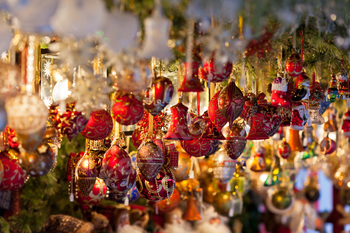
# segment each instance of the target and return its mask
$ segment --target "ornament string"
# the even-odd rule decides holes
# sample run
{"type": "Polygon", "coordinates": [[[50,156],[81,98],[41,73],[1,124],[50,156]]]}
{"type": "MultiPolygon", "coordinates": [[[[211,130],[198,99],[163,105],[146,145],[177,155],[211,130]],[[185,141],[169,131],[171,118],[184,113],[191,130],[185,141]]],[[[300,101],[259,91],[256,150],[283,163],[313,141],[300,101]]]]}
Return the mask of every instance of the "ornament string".
{"type": "Polygon", "coordinates": [[[199,117],[200,114],[200,92],[197,92],[197,111],[199,117]]]}

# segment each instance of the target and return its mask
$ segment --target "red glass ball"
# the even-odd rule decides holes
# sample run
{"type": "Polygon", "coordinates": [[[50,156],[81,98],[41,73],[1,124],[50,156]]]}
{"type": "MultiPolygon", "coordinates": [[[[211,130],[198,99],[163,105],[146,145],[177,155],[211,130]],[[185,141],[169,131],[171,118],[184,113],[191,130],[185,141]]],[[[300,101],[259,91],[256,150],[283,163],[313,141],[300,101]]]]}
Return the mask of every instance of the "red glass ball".
{"type": "Polygon", "coordinates": [[[82,132],[80,133],[86,138],[92,140],[100,140],[105,138],[112,132],[113,128],[113,122],[112,118],[109,113],[105,110],[96,110],[98,111],[93,111],[89,120],[86,126],[82,132]]]}

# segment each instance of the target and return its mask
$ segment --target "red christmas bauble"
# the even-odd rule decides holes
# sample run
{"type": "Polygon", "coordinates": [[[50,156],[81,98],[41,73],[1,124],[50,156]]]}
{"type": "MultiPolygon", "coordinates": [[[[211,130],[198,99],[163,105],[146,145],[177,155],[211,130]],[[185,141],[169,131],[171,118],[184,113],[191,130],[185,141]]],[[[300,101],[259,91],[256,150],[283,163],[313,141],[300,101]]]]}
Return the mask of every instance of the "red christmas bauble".
{"type": "Polygon", "coordinates": [[[206,128],[204,133],[202,136],[203,139],[214,140],[225,140],[225,138],[223,135],[212,122],[208,116],[208,112],[206,110],[202,116],[206,122],[206,128]]]}
{"type": "Polygon", "coordinates": [[[181,140],[181,146],[190,156],[199,157],[204,156],[208,154],[211,148],[211,142],[210,140],[198,137],[191,140],[181,140]]]}
{"type": "Polygon", "coordinates": [[[82,205],[96,205],[100,203],[104,198],[107,192],[107,188],[104,181],[101,179],[97,178],[97,179],[94,186],[88,196],[84,196],[82,192],[81,193],[79,189],[77,192],[77,197],[76,199],[77,203],[78,203],[82,205]]]}
{"type": "Polygon", "coordinates": [[[124,181],[109,189],[109,199],[112,200],[119,200],[126,196],[129,190],[135,185],[136,181],[137,174],[136,169],[132,168],[132,169],[127,179],[124,181]]]}
{"type": "Polygon", "coordinates": [[[171,196],[174,191],[175,187],[175,179],[173,174],[170,169],[164,170],[166,169],[162,169],[159,174],[157,178],[153,181],[148,181],[143,178],[141,174],[138,174],[136,184],[137,189],[140,194],[141,195],[146,199],[150,201],[159,201],[164,200],[171,196]]]}
{"type": "Polygon", "coordinates": [[[61,132],[70,140],[71,140],[79,134],[85,127],[88,121],[81,111],[79,112],[75,110],[75,104],[73,103],[71,104],[67,104],[66,108],[66,112],[62,114],[61,119],[61,132]]]}
{"type": "Polygon", "coordinates": [[[112,118],[109,113],[105,110],[96,110],[98,111],[93,111],[89,120],[86,126],[82,132],[80,133],[86,138],[92,140],[100,140],[105,138],[112,132],[113,126],[113,122],[112,118]]]}
{"type": "Polygon", "coordinates": [[[282,144],[280,144],[278,148],[278,152],[281,157],[285,159],[288,159],[291,154],[291,148],[289,144],[284,140],[283,140],[282,144]]]}
{"type": "Polygon", "coordinates": [[[261,112],[262,113],[264,114],[263,122],[265,131],[268,136],[271,137],[278,131],[283,119],[282,112],[283,111],[279,111],[278,108],[275,107],[270,104],[265,105],[267,106],[262,107],[261,112]]]}
{"type": "Polygon", "coordinates": [[[208,109],[208,114],[210,119],[214,125],[215,125],[219,132],[221,132],[221,130],[226,123],[227,123],[227,119],[224,117],[219,108],[218,103],[218,99],[220,92],[220,91],[216,93],[210,101],[208,109]]]}
{"type": "Polygon", "coordinates": [[[171,80],[165,77],[160,76],[160,77],[155,78],[152,83],[150,90],[146,91],[146,97],[144,100],[145,105],[145,109],[151,114],[154,116],[158,115],[171,100],[174,92],[174,88],[172,83],[171,80]]]}
{"type": "Polygon", "coordinates": [[[128,177],[130,173],[132,168],[132,164],[131,159],[127,152],[123,149],[119,147],[115,144],[106,154],[102,161],[102,164],[99,177],[104,180],[107,186],[110,187],[117,187],[118,184],[124,182],[128,177]]]}
{"type": "Polygon", "coordinates": [[[199,77],[206,81],[215,83],[224,81],[225,80],[229,78],[233,67],[231,62],[224,63],[222,67],[218,69],[214,64],[214,62],[212,58],[209,62],[205,62],[203,66],[203,68],[199,69],[199,77]]]}
{"type": "Polygon", "coordinates": [[[299,76],[301,72],[303,67],[303,63],[299,55],[295,53],[293,53],[288,59],[285,64],[285,68],[287,73],[290,77],[295,77],[299,76]]]}
{"type": "Polygon", "coordinates": [[[151,140],[148,140],[145,144],[140,147],[137,152],[137,160],[136,158],[138,168],[144,179],[148,181],[154,181],[162,167],[164,162],[164,156],[162,151],[160,147],[151,140]]]}
{"type": "Polygon", "coordinates": [[[175,189],[172,195],[169,199],[169,200],[167,199],[160,201],[157,203],[159,211],[162,213],[166,213],[170,212],[179,206],[181,200],[180,196],[180,192],[176,189],[175,189]]]}
{"type": "Polygon", "coordinates": [[[120,92],[119,91],[116,95],[115,102],[112,109],[112,115],[115,120],[119,123],[123,125],[131,125],[135,124],[139,121],[140,121],[143,115],[144,111],[143,103],[136,98],[133,94],[124,94],[120,92]]]}
{"type": "Polygon", "coordinates": [[[2,163],[4,168],[4,172],[2,181],[0,184],[0,190],[7,191],[12,191],[21,188],[24,184],[27,178],[26,174],[25,173],[20,166],[17,161],[17,159],[12,159],[7,156],[6,156],[4,152],[0,153],[0,159],[2,163]]]}

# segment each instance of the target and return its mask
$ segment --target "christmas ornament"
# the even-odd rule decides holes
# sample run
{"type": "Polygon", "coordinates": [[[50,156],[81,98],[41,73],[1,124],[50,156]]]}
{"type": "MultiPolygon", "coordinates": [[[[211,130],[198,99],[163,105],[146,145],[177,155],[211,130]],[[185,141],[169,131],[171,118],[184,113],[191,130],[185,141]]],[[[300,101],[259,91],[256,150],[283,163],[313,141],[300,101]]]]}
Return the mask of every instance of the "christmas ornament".
{"type": "Polygon", "coordinates": [[[329,138],[328,135],[321,141],[320,146],[320,152],[325,155],[328,155],[333,153],[336,149],[336,142],[329,138]]]}
{"type": "Polygon", "coordinates": [[[301,72],[303,67],[303,63],[299,55],[295,53],[293,53],[287,60],[285,63],[285,68],[288,75],[293,78],[299,76],[301,72]]]}
{"type": "Polygon", "coordinates": [[[104,157],[105,151],[101,150],[92,150],[92,147],[90,151],[89,152],[89,153],[95,164],[97,172],[97,177],[99,177],[100,171],[102,165],[102,161],[104,157]]]}
{"type": "Polygon", "coordinates": [[[171,59],[172,55],[168,46],[169,34],[170,29],[172,25],[171,21],[163,16],[161,8],[160,2],[157,2],[154,10],[153,11],[152,15],[144,20],[145,30],[145,37],[142,50],[140,56],[143,58],[147,58],[149,59],[153,57],[161,59],[171,59]]]}
{"type": "Polygon", "coordinates": [[[92,189],[88,196],[83,195],[83,194],[79,189],[76,193],[76,202],[82,205],[96,205],[100,203],[104,198],[105,197],[107,192],[107,188],[103,180],[98,178],[97,178],[95,183],[92,189]]]}
{"type": "Polygon", "coordinates": [[[145,198],[150,201],[160,201],[170,197],[172,194],[175,188],[175,179],[173,174],[170,169],[162,169],[159,173],[156,179],[150,182],[144,179],[141,174],[138,174],[136,184],[139,194],[145,198]]]}
{"type": "Polygon", "coordinates": [[[292,107],[293,111],[292,114],[291,124],[290,128],[294,130],[300,130],[298,131],[304,130],[304,127],[307,122],[309,118],[309,114],[305,107],[305,105],[301,104],[295,104],[297,105],[292,107]]]}
{"type": "Polygon", "coordinates": [[[82,112],[76,111],[75,107],[75,103],[71,103],[66,105],[66,110],[62,115],[60,119],[61,123],[60,124],[61,129],[61,133],[67,137],[70,141],[80,133],[85,127],[88,121],[85,116],[82,112]]]}
{"type": "Polygon", "coordinates": [[[235,83],[234,79],[231,79],[228,85],[222,89],[222,90],[219,95],[218,100],[219,109],[224,117],[226,118],[230,125],[230,129],[232,126],[232,124],[235,119],[240,116],[241,112],[242,113],[245,101],[243,95],[241,91],[235,84],[235,83]]]}
{"type": "Polygon", "coordinates": [[[180,182],[184,180],[186,180],[190,177],[188,177],[191,166],[191,162],[190,157],[187,153],[180,151],[179,154],[179,161],[178,170],[177,168],[174,172],[175,177],[177,182],[180,182]]]}
{"type": "Polygon", "coordinates": [[[180,143],[181,141],[181,146],[190,156],[199,157],[204,156],[208,154],[210,150],[210,144],[211,146],[210,140],[205,139],[198,137],[191,140],[185,140],[187,141],[181,140],[180,143]]]}
{"type": "Polygon", "coordinates": [[[262,140],[267,139],[269,138],[266,133],[264,129],[263,120],[264,116],[263,114],[258,112],[254,115],[251,116],[248,122],[250,129],[246,138],[248,140],[262,140]]]}
{"type": "MultiPolygon", "coordinates": [[[[10,98],[8,97],[13,97],[18,94],[20,90],[21,74],[21,73],[17,66],[16,66],[12,64],[1,61],[0,62],[0,95],[1,99],[10,98]]],[[[4,51],[8,49],[8,45],[5,49],[4,49],[0,51],[4,51]]],[[[6,39],[7,38],[4,38],[4,43],[6,39]]],[[[1,24],[5,22],[1,22],[0,24],[1,24]]],[[[12,36],[11,34],[11,38],[12,40],[12,36]]]]}
{"type": "Polygon", "coordinates": [[[208,153],[207,152],[206,156],[209,156],[217,152],[221,143],[219,140],[211,140],[210,143],[210,149],[208,153]]]}
{"type": "Polygon", "coordinates": [[[280,107],[287,108],[291,105],[290,99],[289,99],[287,94],[288,88],[288,84],[285,78],[278,77],[273,81],[272,85],[271,104],[276,107],[280,107]]]}
{"type": "Polygon", "coordinates": [[[204,182],[201,186],[203,190],[203,200],[208,203],[213,203],[215,195],[220,191],[214,184],[214,182],[204,182]]]}
{"type": "Polygon", "coordinates": [[[204,123],[204,130],[203,128],[204,133],[202,134],[202,138],[210,140],[225,140],[225,138],[221,132],[217,129],[208,116],[208,112],[206,110],[201,117],[203,120],[204,118],[204,122],[206,122],[206,126],[204,123]]]}
{"type": "Polygon", "coordinates": [[[215,209],[215,211],[224,216],[228,216],[232,217],[234,213],[233,204],[233,196],[231,192],[220,192],[216,194],[213,201],[213,205],[215,209]]]}
{"type": "Polygon", "coordinates": [[[297,84],[298,86],[292,98],[292,101],[297,102],[295,101],[308,100],[310,96],[310,92],[309,87],[310,79],[306,74],[305,72],[301,72],[301,73],[297,79],[297,84]]]}
{"type": "Polygon", "coordinates": [[[231,62],[226,62],[228,63],[223,64],[223,66],[218,68],[218,67],[215,66],[213,59],[210,59],[210,61],[204,63],[203,68],[200,68],[199,71],[199,77],[206,81],[215,83],[224,81],[225,80],[229,78],[232,71],[232,67],[233,67],[231,62]]]}
{"type": "Polygon", "coordinates": [[[309,179],[305,182],[305,186],[304,190],[306,199],[311,202],[314,202],[318,200],[320,196],[320,192],[318,182],[317,176],[313,175],[307,178],[309,179]]]}
{"type": "Polygon", "coordinates": [[[171,112],[171,120],[169,128],[167,133],[164,137],[164,139],[169,140],[192,140],[192,136],[189,133],[186,120],[188,108],[187,107],[183,105],[181,101],[179,101],[179,103],[175,105],[170,108],[171,112]]]}
{"type": "Polygon", "coordinates": [[[309,106],[308,110],[309,112],[309,117],[311,121],[311,124],[314,124],[321,125],[325,123],[325,120],[320,113],[320,111],[319,111],[321,107],[319,103],[318,104],[314,104],[310,103],[309,106]]]}
{"type": "Polygon", "coordinates": [[[0,190],[5,191],[12,191],[21,188],[24,184],[27,178],[27,176],[20,166],[17,161],[17,157],[13,157],[11,158],[6,155],[5,152],[1,152],[3,153],[0,153],[0,157],[2,164],[4,168],[4,172],[2,181],[0,184],[0,190]]]}
{"type": "Polygon", "coordinates": [[[233,124],[229,134],[226,139],[226,141],[224,144],[224,148],[228,156],[232,159],[238,159],[239,157],[243,152],[246,146],[247,140],[245,139],[246,135],[246,133],[243,127],[243,125],[237,124],[239,123],[235,121],[233,124]]]}
{"type": "Polygon", "coordinates": [[[198,210],[198,207],[197,200],[191,192],[187,200],[187,206],[186,211],[182,218],[187,221],[191,221],[202,220],[201,215],[198,210]]]}
{"type": "Polygon", "coordinates": [[[226,118],[223,116],[219,108],[218,102],[218,98],[220,94],[220,91],[218,91],[212,98],[210,101],[208,109],[208,114],[210,119],[214,125],[215,125],[219,132],[221,132],[221,130],[223,127],[227,122],[226,118]]]}
{"type": "Polygon", "coordinates": [[[288,144],[290,145],[292,153],[294,151],[302,151],[304,150],[303,147],[299,132],[299,131],[293,129],[289,129],[289,142],[288,144]]]}
{"type": "Polygon", "coordinates": [[[162,167],[164,162],[164,158],[163,153],[160,147],[157,145],[151,140],[147,140],[146,142],[139,147],[137,154],[137,166],[143,178],[148,181],[154,181],[158,175],[162,167]]]}
{"type": "Polygon", "coordinates": [[[100,178],[103,179],[106,185],[111,188],[116,187],[116,184],[118,184],[126,180],[128,177],[131,171],[131,159],[127,152],[123,149],[121,148],[117,145],[113,145],[106,153],[102,161],[102,166],[100,172],[100,178]]]}
{"type": "Polygon", "coordinates": [[[102,39],[101,37],[101,42],[106,43],[109,48],[113,50],[114,53],[118,53],[129,46],[135,38],[140,26],[139,23],[138,18],[133,14],[116,10],[114,10],[107,14],[104,26],[103,25],[103,30],[104,34],[102,39]],[[118,32],[123,31],[123,34],[118,32]],[[104,38],[109,38],[107,39],[104,38]]]}
{"type": "Polygon", "coordinates": [[[42,176],[47,174],[50,170],[52,167],[54,163],[54,154],[52,150],[48,144],[46,143],[42,143],[42,144],[38,146],[36,150],[34,152],[30,152],[22,151],[20,154],[19,163],[24,171],[28,174],[34,177],[42,176]]]}
{"type": "Polygon", "coordinates": [[[185,62],[184,65],[184,69],[185,69],[184,73],[185,73],[182,84],[181,85],[178,89],[178,91],[183,92],[200,92],[204,91],[204,90],[200,81],[198,77],[198,71],[200,64],[201,63],[197,62],[194,61],[190,63],[185,62]]]}
{"type": "Polygon", "coordinates": [[[115,102],[112,109],[112,115],[115,120],[119,123],[123,125],[130,125],[135,124],[139,121],[140,121],[143,115],[143,111],[144,111],[142,102],[137,99],[133,94],[126,94],[119,92],[118,91],[115,98],[115,102]]]}
{"type": "Polygon", "coordinates": [[[265,159],[266,149],[261,146],[260,143],[255,143],[251,151],[252,156],[255,156],[253,157],[253,161],[251,164],[250,169],[255,172],[260,172],[265,171],[266,167],[265,159]]]}
{"type": "Polygon", "coordinates": [[[280,127],[290,126],[290,124],[292,116],[292,108],[290,107],[288,108],[282,108],[282,121],[280,125],[280,127]]]}
{"type": "Polygon", "coordinates": [[[76,181],[80,191],[84,196],[88,196],[92,190],[95,184],[97,178],[98,172],[95,163],[94,159],[91,157],[89,152],[85,152],[84,156],[81,158],[77,164],[75,173],[76,175],[76,181]]]}
{"type": "Polygon", "coordinates": [[[109,190],[109,199],[111,200],[118,201],[122,201],[127,196],[131,196],[127,194],[129,194],[129,190],[136,186],[136,180],[137,174],[136,170],[133,166],[127,179],[122,182],[112,183],[111,187],[109,190]]]}
{"type": "Polygon", "coordinates": [[[156,77],[152,82],[152,86],[146,92],[146,96],[144,99],[144,106],[147,111],[154,116],[158,115],[165,107],[171,100],[173,95],[174,89],[173,85],[170,79],[166,78],[167,77],[159,76],[161,77],[156,77]]]}
{"type": "Polygon", "coordinates": [[[268,195],[266,199],[266,204],[268,209],[273,213],[277,214],[281,214],[285,213],[290,210],[294,203],[294,195],[286,187],[278,186],[277,188],[273,188],[268,190],[268,195]]]}
{"type": "Polygon", "coordinates": [[[236,165],[236,161],[230,158],[227,154],[224,149],[221,149],[217,152],[216,152],[213,158],[213,169],[214,177],[221,183],[225,183],[229,182],[233,175],[235,171],[236,165]]]}
{"type": "Polygon", "coordinates": [[[291,148],[289,144],[285,141],[285,138],[283,138],[283,142],[279,145],[278,150],[279,157],[280,156],[284,159],[288,159],[290,157],[291,153],[291,148]]]}
{"type": "Polygon", "coordinates": [[[102,2],[98,1],[97,2],[90,0],[82,2],[78,0],[68,1],[70,0],[65,0],[61,1],[60,0],[56,13],[51,17],[50,24],[53,30],[60,36],[65,37],[74,36],[78,40],[80,40],[86,36],[90,34],[94,34],[100,29],[105,19],[105,15],[107,15],[107,10],[106,12],[105,6],[102,2]]]}
{"type": "Polygon", "coordinates": [[[263,121],[265,133],[270,137],[271,137],[277,132],[283,119],[281,109],[274,107],[273,105],[267,104],[260,110],[264,115],[263,121]]]}
{"type": "Polygon", "coordinates": [[[349,110],[343,115],[345,116],[344,119],[342,126],[342,131],[344,136],[346,137],[350,137],[350,110],[349,110]]]}
{"type": "Polygon", "coordinates": [[[341,99],[346,99],[346,97],[349,93],[349,87],[348,74],[345,69],[342,69],[341,71],[337,73],[336,78],[338,82],[338,98],[341,99]]]}
{"type": "Polygon", "coordinates": [[[109,113],[105,110],[96,110],[98,111],[93,111],[89,120],[87,123],[86,127],[84,129],[81,133],[85,138],[92,140],[100,140],[105,138],[112,132],[113,126],[113,122],[112,118],[109,113]]]}
{"type": "Polygon", "coordinates": [[[43,127],[42,129],[34,133],[30,134],[22,134],[18,133],[16,134],[18,141],[21,145],[21,147],[27,151],[28,152],[32,152],[36,150],[43,140],[44,134],[45,136],[46,127],[43,127]]]}
{"type": "Polygon", "coordinates": [[[331,103],[335,102],[338,95],[337,82],[337,81],[334,75],[332,74],[331,80],[330,81],[329,86],[327,90],[327,96],[329,100],[330,104],[331,103]]]}
{"type": "Polygon", "coordinates": [[[160,201],[157,203],[158,209],[161,213],[167,213],[172,211],[179,206],[181,200],[180,197],[180,192],[176,189],[175,189],[172,195],[169,199],[170,200],[164,200],[160,201]]]}
{"type": "Polygon", "coordinates": [[[20,94],[13,98],[7,100],[5,106],[7,114],[9,127],[13,128],[17,133],[26,134],[30,134],[35,133],[43,128],[46,124],[46,120],[48,116],[48,111],[46,106],[39,96],[33,95],[20,94]]]}

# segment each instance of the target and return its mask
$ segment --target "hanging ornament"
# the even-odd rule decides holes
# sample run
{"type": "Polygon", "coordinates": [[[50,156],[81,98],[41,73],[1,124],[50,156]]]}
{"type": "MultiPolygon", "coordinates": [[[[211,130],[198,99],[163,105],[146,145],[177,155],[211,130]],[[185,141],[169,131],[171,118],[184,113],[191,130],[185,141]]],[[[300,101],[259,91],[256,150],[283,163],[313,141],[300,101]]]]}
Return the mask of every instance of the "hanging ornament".
{"type": "Polygon", "coordinates": [[[113,122],[112,118],[109,113],[105,110],[96,110],[98,111],[93,111],[89,120],[87,123],[86,127],[84,129],[81,133],[85,138],[92,140],[100,140],[105,138],[112,132],[113,128],[113,122]]]}
{"type": "Polygon", "coordinates": [[[131,171],[131,159],[127,152],[123,149],[121,148],[117,145],[112,145],[112,146],[106,153],[102,161],[102,166],[100,172],[100,178],[103,179],[107,186],[113,188],[117,186],[117,184],[121,183],[127,179],[131,171]]]}
{"type": "Polygon", "coordinates": [[[107,192],[107,187],[102,179],[97,178],[95,183],[91,191],[88,196],[86,196],[79,190],[76,191],[76,202],[82,205],[96,205],[100,203],[105,197],[107,192]]]}
{"type": "Polygon", "coordinates": [[[48,111],[46,106],[39,96],[35,95],[20,94],[13,98],[6,101],[5,107],[7,112],[8,122],[9,127],[13,128],[17,133],[26,134],[30,134],[35,133],[43,128],[46,124],[46,120],[48,116],[48,111]]]}
{"type": "Polygon", "coordinates": [[[115,96],[115,102],[112,109],[112,117],[119,123],[123,125],[131,125],[135,124],[139,121],[141,120],[144,111],[142,102],[137,99],[133,94],[125,94],[121,92],[117,92],[115,96]]]}
{"type": "Polygon", "coordinates": [[[151,140],[147,140],[145,143],[140,146],[137,152],[137,166],[143,178],[148,181],[154,181],[158,175],[162,167],[164,162],[164,158],[163,153],[160,147],[151,140]]]}
{"type": "Polygon", "coordinates": [[[116,200],[118,199],[113,198],[113,195],[111,198],[111,190],[109,193],[109,199],[115,201],[116,201],[121,204],[126,204],[126,198],[127,198],[129,203],[133,203],[133,202],[137,201],[140,196],[140,195],[136,187],[136,181],[135,184],[125,196],[120,199],[116,200]]]}
{"type": "Polygon", "coordinates": [[[217,152],[216,152],[213,158],[213,169],[214,177],[222,184],[229,182],[233,175],[235,171],[236,165],[236,161],[229,157],[224,149],[221,149],[217,152]]]}
{"type": "Polygon", "coordinates": [[[291,124],[290,128],[294,130],[298,130],[299,131],[304,130],[304,127],[307,122],[309,118],[309,112],[306,110],[305,105],[304,105],[300,103],[296,103],[294,107],[293,105],[293,111],[292,115],[291,124]]]}
{"type": "Polygon", "coordinates": [[[169,199],[168,201],[167,199],[157,202],[157,204],[158,210],[162,213],[168,213],[172,211],[179,206],[181,200],[180,196],[180,192],[175,188],[175,189],[172,195],[169,199]]]}
{"type": "Polygon", "coordinates": [[[211,140],[210,143],[210,149],[208,153],[207,152],[206,156],[209,156],[217,152],[218,151],[221,144],[222,143],[218,140],[211,140]]]}
{"type": "Polygon", "coordinates": [[[304,190],[306,199],[311,202],[315,202],[319,199],[320,195],[320,191],[317,176],[314,174],[312,174],[312,175],[308,177],[307,181],[305,182],[305,186],[304,190]]]}
{"type": "Polygon", "coordinates": [[[167,133],[164,137],[164,139],[169,140],[192,140],[192,136],[190,134],[188,129],[186,120],[188,108],[182,104],[181,100],[179,100],[179,103],[175,105],[170,108],[171,112],[171,120],[169,128],[167,133]]]}
{"type": "Polygon", "coordinates": [[[170,29],[173,23],[168,19],[164,17],[162,12],[161,7],[160,1],[157,1],[154,9],[152,15],[144,20],[145,30],[145,37],[142,50],[140,56],[143,58],[147,58],[149,59],[153,57],[161,59],[171,59],[172,55],[170,50],[168,46],[169,34],[170,29]]]}
{"type": "Polygon", "coordinates": [[[150,201],[159,201],[167,199],[165,198],[170,198],[175,188],[175,179],[173,174],[170,169],[162,169],[155,180],[150,182],[144,179],[141,174],[138,174],[136,184],[138,190],[141,196],[145,198],[150,201]]]}
{"type": "Polygon", "coordinates": [[[46,127],[43,127],[43,128],[35,133],[29,134],[24,134],[16,133],[16,138],[17,136],[18,141],[21,145],[22,148],[28,152],[34,152],[41,143],[43,140],[44,134],[45,136],[46,127]]]}
{"type": "Polygon", "coordinates": [[[255,172],[260,172],[265,171],[266,167],[265,159],[266,149],[261,146],[260,143],[255,143],[251,151],[251,155],[255,157],[253,157],[253,163],[252,161],[250,169],[255,172]]]}
{"type": "Polygon", "coordinates": [[[239,117],[243,110],[244,105],[245,101],[243,95],[243,94],[239,88],[235,85],[235,80],[231,79],[228,85],[222,89],[222,90],[219,95],[218,99],[218,103],[219,109],[224,117],[226,118],[229,123],[231,129],[234,120],[239,117]]]}
{"type": "Polygon", "coordinates": [[[161,77],[157,77],[153,80],[152,85],[147,91],[146,89],[146,94],[144,100],[144,106],[147,111],[154,116],[158,115],[165,107],[167,105],[168,105],[171,100],[173,95],[174,89],[173,85],[170,79],[166,78],[167,77],[159,76],[161,77]]]}
{"type": "Polygon", "coordinates": [[[215,209],[215,211],[221,215],[226,216],[232,217],[234,213],[233,206],[233,196],[231,192],[220,192],[216,194],[213,201],[213,205],[215,209]]]}
{"type": "Polygon", "coordinates": [[[214,83],[221,82],[229,78],[232,71],[232,67],[233,67],[231,62],[228,62],[222,65],[222,67],[217,67],[216,68],[215,63],[213,58],[208,61],[210,62],[205,62],[202,69],[201,67],[199,70],[199,77],[208,82],[212,82],[214,83]]]}
{"type": "Polygon", "coordinates": [[[61,133],[66,136],[70,140],[71,140],[79,134],[85,127],[88,121],[85,116],[82,112],[76,111],[75,107],[75,103],[71,103],[66,105],[66,110],[62,115],[60,119],[61,124],[60,122],[61,133]]]}
{"type": "Polygon", "coordinates": [[[197,137],[191,140],[181,140],[181,146],[190,156],[199,157],[204,156],[208,154],[210,150],[210,144],[211,146],[210,140],[205,139],[200,137],[197,137]]]}
{"type": "Polygon", "coordinates": [[[187,221],[192,221],[201,220],[202,218],[200,213],[198,210],[197,198],[191,193],[187,198],[187,204],[185,213],[182,218],[187,221]]]}
{"type": "Polygon", "coordinates": [[[210,119],[214,125],[215,125],[219,132],[221,132],[221,130],[223,127],[227,122],[226,118],[224,117],[219,108],[218,102],[218,98],[220,94],[220,91],[218,91],[212,98],[210,101],[208,109],[208,114],[210,119]]]}
{"type": "Polygon", "coordinates": [[[349,95],[349,87],[348,78],[348,74],[344,68],[341,71],[336,74],[336,78],[338,82],[338,98],[341,99],[346,99],[347,95],[349,95]]]}
{"type": "Polygon", "coordinates": [[[344,120],[342,126],[342,131],[344,136],[346,137],[350,137],[350,110],[348,110],[344,115],[344,120]]]}
{"type": "Polygon", "coordinates": [[[288,212],[292,207],[294,203],[295,199],[295,198],[292,192],[285,187],[281,186],[277,186],[279,187],[269,189],[268,191],[268,195],[266,199],[266,203],[267,207],[272,213],[277,214],[282,214],[288,212]]]}
{"type": "Polygon", "coordinates": [[[24,151],[20,153],[19,163],[24,171],[28,174],[34,177],[42,176],[47,174],[50,170],[52,167],[54,163],[54,153],[53,151],[47,143],[42,143],[42,144],[38,146],[36,150],[34,152],[30,152],[24,151]]]}
{"type": "Polygon", "coordinates": [[[273,81],[272,85],[271,104],[276,107],[280,107],[287,108],[291,105],[290,98],[288,98],[288,93],[287,95],[288,87],[288,83],[285,78],[278,77],[273,81]]]}
{"type": "Polygon", "coordinates": [[[303,147],[299,132],[299,131],[291,129],[289,129],[289,142],[288,144],[290,145],[292,153],[294,151],[302,151],[304,150],[303,147]]]}
{"type": "Polygon", "coordinates": [[[301,72],[303,67],[303,63],[299,55],[295,53],[293,53],[287,60],[285,63],[285,68],[288,75],[293,78],[299,76],[301,72]]]}
{"type": "Polygon", "coordinates": [[[137,172],[135,168],[133,166],[127,179],[121,182],[111,183],[113,184],[109,186],[112,188],[109,188],[109,199],[114,201],[118,201],[118,202],[123,200],[128,196],[130,190],[134,187],[135,187],[136,183],[137,172]]]}
{"type": "Polygon", "coordinates": [[[306,74],[305,72],[302,72],[297,79],[297,88],[291,100],[295,102],[303,100],[308,100],[310,96],[309,83],[310,85],[310,79],[306,74]]]}
{"type": "Polygon", "coordinates": [[[336,149],[336,142],[329,138],[328,135],[321,141],[320,146],[320,152],[325,155],[328,155],[333,153],[336,149]]]}
{"type": "Polygon", "coordinates": [[[338,95],[337,81],[334,75],[332,73],[332,75],[327,91],[327,96],[329,100],[330,104],[331,103],[335,102],[338,95]]]}
{"type": "Polygon", "coordinates": [[[12,156],[9,153],[7,156],[3,151],[0,155],[0,157],[1,161],[4,168],[4,172],[2,181],[0,184],[0,190],[5,191],[12,191],[21,188],[24,184],[27,178],[27,176],[20,166],[17,161],[17,156],[19,155],[12,156]],[[10,159],[9,155],[8,157],[9,154],[11,157],[10,159]]]}
{"type": "Polygon", "coordinates": [[[190,171],[191,165],[191,163],[190,156],[186,153],[182,151],[180,151],[179,154],[178,167],[174,172],[175,177],[177,182],[180,182],[189,178],[188,176],[190,171]]]}
{"type": "Polygon", "coordinates": [[[198,77],[198,71],[200,64],[201,63],[197,62],[194,61],[189,63],[187,62],[184,63],[184,73],[185,73],[182,84],[181,85],[178,89],[179,92],[200,92],[204,91],[204,90],[200,81],[198,77]]]}
{"type": "Polygon", "coordinates": [[[93,159],[90,155],[88,151],[86,151],[84,155],[79,161],[77,164],[75,173],[76,175],[76,181],[80,191],[84,196],[89,196],[89,195],[93,188],[95,184],[97,177],[97,168],[93,159]]]}
{"type": "Polygon", "coordinates": [[[271,137],[276,134],[282,122],[283,118],[281,109],[269,104],[267,104],[260,110],[264,115],[263,122],[265,131],[268,136],[271,137]]]}
{"type": "Polygon", "coordinates": [[[325,120],[320,113],[320,104],[314,104],[310,103],[309,106],[308,110],[309,112],[309,117],[311,121],[311,124],[314,124],[321,125],[325,123],[325,120]]]}
{"type": "Polygon", "coordinates": [[[242,125],[237,122],[237,119],[233,124],[229,134],[226,139],[226,141],[224,144],[224,148],[228,156],[232,159],[238,159],[239,157],[243,152],[246,146],[247,140],[245,139],[246,135],[246,132],[242,125]]]}
{"type": "Polygon", "coordinates": [[[201,117],[206,123],[206,126],[204,123],[202,138],[213,141],[216,140],[223,140],[227,139],[223,136],[222,132],[220,132],[212,122],[209,117],[208,115],[208,111],[205,111],[201,117]]]}
{"type": "Polygon", "coordinates": [[[288,159],[290,157],[291,153],[291,149],[290,145],[286,142],[285,138],[283,138],[283,142],[280,144],[278,148],[278,152],[279,156],[280,156],[284,159],[288,159]]]}

